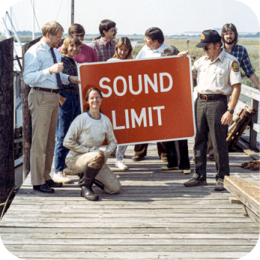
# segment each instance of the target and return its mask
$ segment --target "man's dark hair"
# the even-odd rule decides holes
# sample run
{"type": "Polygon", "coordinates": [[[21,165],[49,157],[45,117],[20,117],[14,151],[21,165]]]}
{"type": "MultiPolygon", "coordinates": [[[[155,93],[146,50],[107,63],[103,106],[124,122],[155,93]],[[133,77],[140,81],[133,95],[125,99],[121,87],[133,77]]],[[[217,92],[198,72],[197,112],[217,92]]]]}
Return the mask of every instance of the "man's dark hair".
{"type": "Polygon", "coordinates": [[[230,30],[234,32],[235,34],[235,39],[234,43],[236,44],[238,41],[238,33],[236,28],[234,24],[230,23],[225,24],[222,28],[221,37],[221,38],[224,43],[224,34],[228,31],[230,30]]]}
{"type": "Polygon", "coordinates": [[[114,27],[116,27],[116,23],[108,19],[104,19],[106,20],[102,20],[99,26],[99,30],[102,37],[104,37],[105,36],[103,32],[103,30],[107,31],[114,27]]]}
{"type": "Polygon", "coordinates": [[[83,26],[79,24],[75,23],[76,24],[73,24],[69,27],[68,32],[69,35],[74,35],[75,33],[79,34],[77,33],[83,33],[85,36],[85,31],[83,26]]]}
{"type": "Polygon", "coordinates": [[[145,33],[145,36],[148,37],[154,41],[155,40],[159,41],[157,42],[161,44],[164,42],[164,36],[162,31],[160,31],[162,30],[156,27],[151,27],[153,28],[149,28],[145,33]]]}
{"type": "Polygon", "coordinates": [[[169,56],[178,55],[178,54],[180,51],[174,46],[169,46],[165,48],[164,48],[161,53],[162,58],[164,56],[169,56]]]}

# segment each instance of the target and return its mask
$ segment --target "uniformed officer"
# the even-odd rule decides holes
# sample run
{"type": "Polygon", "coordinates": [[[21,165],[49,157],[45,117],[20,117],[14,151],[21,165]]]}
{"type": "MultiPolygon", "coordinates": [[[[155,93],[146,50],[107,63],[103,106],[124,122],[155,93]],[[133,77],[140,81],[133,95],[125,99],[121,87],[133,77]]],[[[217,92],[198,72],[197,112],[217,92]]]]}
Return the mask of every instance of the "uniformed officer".
{"type": "Polygon", "coordinates": [[[207,184],[206,179],[206,158],[208,131],[212,140],[217,171],[215,191],[220,191],[224,190],[224,177],[229,175],[229,166],[228,149],[226,139],[228,130],[228,126],[232,120],[234,109],[238,101],[241,89],[241,77],[239,69],[239,64],[236,58],[226,52],[222,48],[221,37],[216,30],[204,30],[201,35],[201,42],[195,46],[203,49],[206,55],[197,60],[192,68],[193,77],[197,79],[197,85],[198,97],[195,102],[196,133],[194,150],[195,156],[195,173],[191,179],[184,183],[185,187],[190,187],[207,184]],[[228,100],[231,95],[229,105],[228,100]]]}

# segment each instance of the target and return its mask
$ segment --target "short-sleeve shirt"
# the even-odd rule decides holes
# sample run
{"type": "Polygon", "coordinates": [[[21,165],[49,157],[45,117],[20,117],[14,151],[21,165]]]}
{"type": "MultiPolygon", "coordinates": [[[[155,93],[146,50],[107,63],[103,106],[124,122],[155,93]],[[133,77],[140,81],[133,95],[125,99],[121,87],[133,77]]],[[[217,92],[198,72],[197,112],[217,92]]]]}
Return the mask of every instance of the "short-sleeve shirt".
{"type": "Polygon", "coordinates": [[[116,46],[117,41],[115,40],[114,39],[109,42],[104,41],[102,37],[99,39],[94,41],[90,44],[90,48],[91,47],[95,50],[99,61],[106,61],[111,58],[112,58],[115,52],[116,46]]]}
{"type": "Polygon", "coordinates": [[[164,43],[162,43],[162,45],[157,49],[152,49],[150,48],[146,45],[142,47],[142,48],[136,57],[136,59],[141,59],[150,58],[155,57],[153,58],[160,57],[161,57],[161,51],[168,46],[164,43]]]}
{"type": "Polygon", "coordinates": [[[232,86],[236,84],[241,83],[241,75],[239,69],[239,63],[235,57],[222,50],[219,56],[213,61],[206,56],[202,57],[193,64],[192,71],[193,75],[197,76],[197,92],[203,94],[218,94],[227,95],[227,96],[231,95],[233,89],[232,86]]]}
{"type": "MultiPolygon", "coordinates": [[[[230,53],[232,55],[236,57],[239,62],[240,65],[248,78],[254,73],[254,69],[252,67],[249,57],[248,53],[245,47],[235,44],[232,49],[230,53]]],[[[226,49],[225,50],[226,52],[226,49]]]]}

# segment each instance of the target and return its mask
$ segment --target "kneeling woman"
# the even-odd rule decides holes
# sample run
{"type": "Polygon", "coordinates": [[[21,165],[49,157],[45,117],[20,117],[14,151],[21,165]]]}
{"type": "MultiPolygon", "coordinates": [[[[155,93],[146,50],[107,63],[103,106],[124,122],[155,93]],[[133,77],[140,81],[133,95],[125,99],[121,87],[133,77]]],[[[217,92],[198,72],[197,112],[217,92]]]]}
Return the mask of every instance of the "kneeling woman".
{"type": "Polygon", "coordinates": [[[119,193],[121,188],[121,184],[113,172],[109,169],[105,163],[107,157],[115,150],[117,143],[113,131],[112,125],[108,117],[104,115],[100,112],[100,108],[102,101],[102,94],[100,90],[96,88],[89,88],[86,94],[85,99],[89,105],[87,112],[80,115],[72,122],[64,140],[63,145],[70,150],[66,158],[66,166],[75,173],[79,173],[80,178],[79,183],[81,187],[81,196],[82,196],[89,200],[98,200],[99,198],[92,190],[93,183],[108,193],[111,194],[119,193]],[[106,138],[107,144],[106,150],[103,152],[99,149],[106,138]]]}

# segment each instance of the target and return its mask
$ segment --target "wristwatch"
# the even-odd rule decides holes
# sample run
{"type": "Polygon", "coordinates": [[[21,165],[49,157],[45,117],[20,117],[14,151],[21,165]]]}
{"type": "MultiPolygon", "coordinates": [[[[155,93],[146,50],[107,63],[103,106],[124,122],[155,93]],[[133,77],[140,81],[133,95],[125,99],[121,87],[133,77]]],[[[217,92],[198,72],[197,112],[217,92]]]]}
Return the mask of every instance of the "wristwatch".
{"type": "Polygon", "coordinates": [[[234,112],[234,110],[226,110],[231,113],[229,114],[233,114],[234,112]]]}

